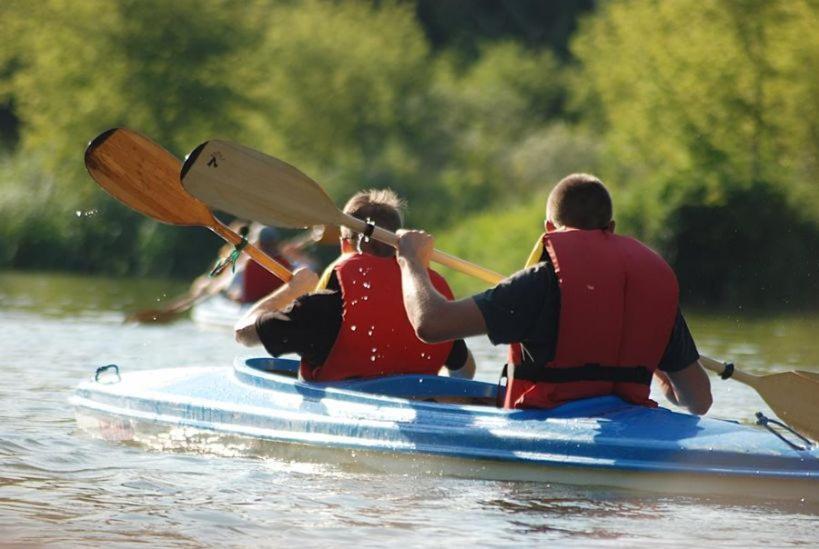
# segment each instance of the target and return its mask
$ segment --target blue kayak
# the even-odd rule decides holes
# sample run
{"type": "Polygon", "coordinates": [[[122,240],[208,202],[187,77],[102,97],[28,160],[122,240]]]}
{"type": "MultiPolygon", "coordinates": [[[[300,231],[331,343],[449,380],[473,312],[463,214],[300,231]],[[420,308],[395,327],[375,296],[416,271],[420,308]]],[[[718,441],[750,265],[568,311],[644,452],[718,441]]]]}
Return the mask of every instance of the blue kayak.
{"type": "Polygon", "coordinates": [[[413,375],[318,384],[299,381],[295,376],[298,362],[284,359],[256,358],[236,361],[233,367],[189,367],[124,373],[105,371],[78,386],[72,400],[79,416],[85,413],[133,422],[148,422],[249,437],[290,444],[309,452],[309,447],[332,448],[396,471],[404,465],[423,471],[473,478],[551,482],[619,487],[682,494],[727,494],[814,500],[819,496],[819,450],[815,445],[798,449],[762,428],[670,411],[631,405],[613,396],[585,399],[550,410],[502,410],[493,405],[497,389],[494,384],[442,377],[413,375]]]}

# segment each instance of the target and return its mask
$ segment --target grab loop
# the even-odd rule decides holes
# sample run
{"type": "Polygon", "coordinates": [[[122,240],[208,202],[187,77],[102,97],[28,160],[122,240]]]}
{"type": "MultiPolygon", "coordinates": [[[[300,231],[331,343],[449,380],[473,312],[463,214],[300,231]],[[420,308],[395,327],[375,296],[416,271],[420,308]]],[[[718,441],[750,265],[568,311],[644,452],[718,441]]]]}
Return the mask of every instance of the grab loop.
{"type": "Polygon", "coordinates": [[[247,236],[248,232],[248,226],[243,226],[239,232],[241,239],[228,256],[218,261],[208,276],[212,278],[219,276],[227,267],[229,264],[231,267],[231,272],[235,272],[236,263],[241,254],[242,251],[248,244],[247,236]]]}
{"type": "Polygon", "coordinates": [[[790,427],[780,421],[766,417],[762,412],[756,412],[757,424],[761,425],[767,429],[773,434],[789,445],[793,449],[802,451],[809,450],[812,446],[812,442],[790,427]],[[801,441],[805,443],[805,446],[801,446],[787,439],[779,432],[772,427],[771,424],[784,429],[796,437],[801,441]]]}
{"type": "Polygon", "coordinates": [[[114,364],[109,364],[104,366],[98,367],[95,372],[94,378],[95,382],[102,383],[118,383],[121,379],[118,366],[114,364]],[[117,379],[113,380],[104,381],[109,377],[107,376],[103,377],[103,381],[100,380],[101,375],[106,373],[111,371],[116,378],[117,379]]]}

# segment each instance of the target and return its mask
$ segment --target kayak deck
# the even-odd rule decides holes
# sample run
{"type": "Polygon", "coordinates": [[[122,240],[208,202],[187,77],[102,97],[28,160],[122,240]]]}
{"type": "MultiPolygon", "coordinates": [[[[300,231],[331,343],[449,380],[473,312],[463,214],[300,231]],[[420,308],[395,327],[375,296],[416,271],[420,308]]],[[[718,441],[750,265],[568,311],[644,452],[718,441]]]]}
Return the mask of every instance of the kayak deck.
{"type": "Polygon", "coordinates": [[[127,373],[116,383],[82,382],[71,400],[76,407],[109,415],[275,441],[380,454],[405,455],[424,462],[432,458],[448,474],[510,480],[534,480],[633,487],[650,489],[654,486],[681,493],[740,493],[766,496],[803,497],[814,495],[819,487],[819,450],[796,450],[764,430],[726,421],[631,405],[613,396],[576,401],[551,410],[503,410],[492,406],[428,402],[422,399],[441,397],[450,399],[492,401],[497,389],[493,384],[433,376],[406,376],[319,384],[302,382],[292,377],[298,363],[281,359],[239,359],[233,367],[181,368],[127,373]]]}

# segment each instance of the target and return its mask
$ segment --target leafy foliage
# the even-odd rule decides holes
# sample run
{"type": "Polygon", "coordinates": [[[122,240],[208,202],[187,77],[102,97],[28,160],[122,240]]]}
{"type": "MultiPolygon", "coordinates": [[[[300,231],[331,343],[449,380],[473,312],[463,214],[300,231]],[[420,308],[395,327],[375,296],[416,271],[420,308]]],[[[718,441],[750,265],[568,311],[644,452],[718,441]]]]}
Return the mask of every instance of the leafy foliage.
{"type": "Polygon", "coordinates": [[[815,117],[817,75],[802,64],[819,56],[819,43],[805,34],[818,21],[819,5],[806,1],[681,1],[620,2],[608,4],[583,24],[572,48],[583,66],[574,80],[576,108],[584,108],[589,126],[605,135],[606,154],[604,176],[617,182],[625,227],[659,246],[675,265],[687,294],[709,303],[788,304],[819,275],[817,262],[805,259],[801,250],[819,242],[819,187],[815,180],[816,147],[819,118],[815,117]]]}
{"type": "MultiPolygon", "coordinates": [[[[804,252],[819,243],[819,186],[815,181],[819,148],[819,50],[819,4],[808,0],[613,1],[595,2],[479,2],[273,0],[80,0],[5,1],[0,4],[4,33],[0,48],[0,262],[3,266],[186,276],[204,268],[219,242],[205,231],[161,226],[117,204],[89,180],[81,161],[86,141],[109,127],[128,126],[146,133],[180,156],[207,138],[232,139],[286,159],[317,179],[339,203],[359,188],[390,186],[410,200],[409,223],[439,233],[441,247],[505,273],[518,268],[539,230],[548,186],[571,171],[597,172],[613,189],[619,228],[653,243],[675,264],[688,298],[713,304],[747,302],[781,305],[815,283],[819,268],[804,252]],[[587,14],[567,50],[566,43],[579,13],[587,14]]],[[[459,281],[462,292],[481,286],[459,281]]]]}

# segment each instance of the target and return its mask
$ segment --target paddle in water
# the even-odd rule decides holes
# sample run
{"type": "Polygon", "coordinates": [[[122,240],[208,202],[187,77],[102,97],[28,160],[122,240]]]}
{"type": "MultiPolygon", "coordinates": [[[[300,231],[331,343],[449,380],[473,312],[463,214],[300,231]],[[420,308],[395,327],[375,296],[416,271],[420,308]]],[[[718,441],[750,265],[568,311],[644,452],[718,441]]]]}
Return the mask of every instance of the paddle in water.
{"type": "MultiPolygon", "coordinates": [[[[240,145],[211,139],[192,151],[184,164],[181,174],[182,185],[192,194],[214,208],[245,218],[273,226],[299,228],[317,225],[344,226],[392,246],[397,246],[397,236],[393,233],[346,214],[338,208],[317,182],[286,162],[240,145]]],[[[500,274],[442,252],[435,250],[432,256],[433,261],[490,283],[503,278],[500,274]]]]}
{"type": "Polygon", "coordinates": [[[708,357],[702,356],[699,362],[706,368],[718,374],[724,379],[734,379],[753,388],[769,406],[779,418],[799,432],[819,442],[819,384],[814,373],[798,371],[783,372],[758,376],[739,371],[732,365],[724,364],[708,357]]]}
{"type": "MultiPolygon", "coordinates": [[[[292,276],[289,270],[256,248],[215,218],[206,205],[185,191],[179,180],[181,162],[164,148],[137,132],[123,128],[115,128],[102,133],[90,142],[85,153],[85,165],[92,178],[113,197],[135,210],[158,221],[174,225],[207,227],[231,244],[245,252],[256,261],[282,280],[288,281],[292,276]]],[[[186,310],[210,293],[206,292],[180,299],[164,309],[147,311],[133,318],[140,321],[165,321],[186,310]]]]}

